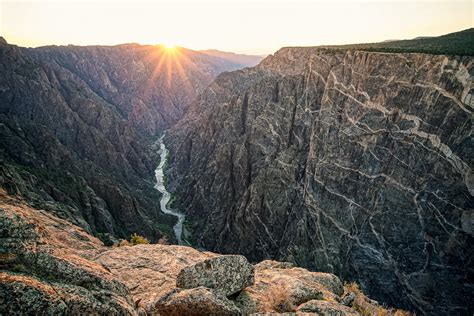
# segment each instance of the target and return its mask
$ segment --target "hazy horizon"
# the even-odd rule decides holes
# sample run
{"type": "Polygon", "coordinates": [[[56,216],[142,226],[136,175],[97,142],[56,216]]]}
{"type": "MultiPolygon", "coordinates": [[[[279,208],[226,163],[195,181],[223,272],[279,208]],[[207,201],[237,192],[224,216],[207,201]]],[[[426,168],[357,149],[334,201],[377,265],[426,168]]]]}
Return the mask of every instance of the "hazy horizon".
{"type": "Polygon", "coordinates": [[[240,1],[193,1],[189,0],[135,1],[128,0],[114,1],[110,0],[62,1],[10,1],[0,0],[0,34],[10,43],[22,46],[33,47],[49,45],[113,45],[127,43],[175,45],[195,50],[216,49],[230,52],[261,55],[272,53],[284,46],[307,46],[377,42],[394,39],[410,39],[420,36],[437,36],[473,27],[473,5],[471,1],[351,1],[347,0],[333,1],[278,0],[240,1]]]}

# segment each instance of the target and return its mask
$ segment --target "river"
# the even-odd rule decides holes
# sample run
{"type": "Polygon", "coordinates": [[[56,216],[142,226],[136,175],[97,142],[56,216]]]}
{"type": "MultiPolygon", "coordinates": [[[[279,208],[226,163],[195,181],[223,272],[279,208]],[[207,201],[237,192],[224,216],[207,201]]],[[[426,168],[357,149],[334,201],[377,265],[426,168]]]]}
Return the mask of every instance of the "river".
{"type": "Polygon", "coordinates": [[[155,187],[162,195],[160,202],[161,212],[172,215],[177,217],[177,222],[173,228],[178,244],[182,245],[183,243],[182,237],[183,229],[183,223],[185,219],[185,215],[175,210],[169,209],[167,205],[171,198],[171,194],[167,190],[165,186],[164,179],[164,171],[163,169],[165,165],[169,152],[165,145],[163,141],[164,135],[158,140],[159,144],[160,163],[155,171],[156,183],[155,187]]]}

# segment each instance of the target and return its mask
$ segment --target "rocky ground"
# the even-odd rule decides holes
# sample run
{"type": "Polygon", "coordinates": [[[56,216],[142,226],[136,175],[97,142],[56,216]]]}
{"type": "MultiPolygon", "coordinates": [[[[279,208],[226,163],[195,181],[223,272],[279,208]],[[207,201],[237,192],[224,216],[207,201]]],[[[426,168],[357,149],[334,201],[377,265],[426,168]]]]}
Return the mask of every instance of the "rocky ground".
{"type": "Polygon", "coordinates": [[[355,285],[345,286],[334,274],[311,272],[284,262],[265,261],[252,265],[241,255],[221,255],[209,252],[202,252],[189,247],[153,244],[147,245],[105,247],[101,241],[87,233],[81,228],[52,215],[46,210],[35,209],[19,199],[9,196],[2,190],[0,194],[0,314],[31,314],[42,315],[49,314],[166,315],[233,315],[259,313],[299,313],[319,315],[395,315],[403,315],[402,311],[389,310],[364,296],[355,285]]]}

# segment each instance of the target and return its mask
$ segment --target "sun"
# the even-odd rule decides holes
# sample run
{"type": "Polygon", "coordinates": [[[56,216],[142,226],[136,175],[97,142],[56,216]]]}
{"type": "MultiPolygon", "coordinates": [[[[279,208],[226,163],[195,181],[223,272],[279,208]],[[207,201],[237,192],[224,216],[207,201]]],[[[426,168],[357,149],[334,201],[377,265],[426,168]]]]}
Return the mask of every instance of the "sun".
{"type": "Polygon", "coordinates": [[[168,50],[174,50],[176,47],[176,45],[170,42],[163,42],[162,44],[165,49],[168,50]]]}

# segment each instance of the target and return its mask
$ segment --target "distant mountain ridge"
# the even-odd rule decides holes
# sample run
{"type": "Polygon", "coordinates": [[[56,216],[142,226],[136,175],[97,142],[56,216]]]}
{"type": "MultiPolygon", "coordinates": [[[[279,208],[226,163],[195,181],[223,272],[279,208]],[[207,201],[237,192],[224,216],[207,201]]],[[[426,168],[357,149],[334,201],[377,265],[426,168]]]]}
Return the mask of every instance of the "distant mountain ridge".
{"type": "Polygon", "coordinates": [[[262,60],[267,56],[265,55],[255,55],[239,54],[231,52],[226,52],[215,49],[209,49],[207,50],[200,50],[200,52],[213,56],[219,57],[228,60],[245,67],[250,67],[255,66],[262,60]]]}

